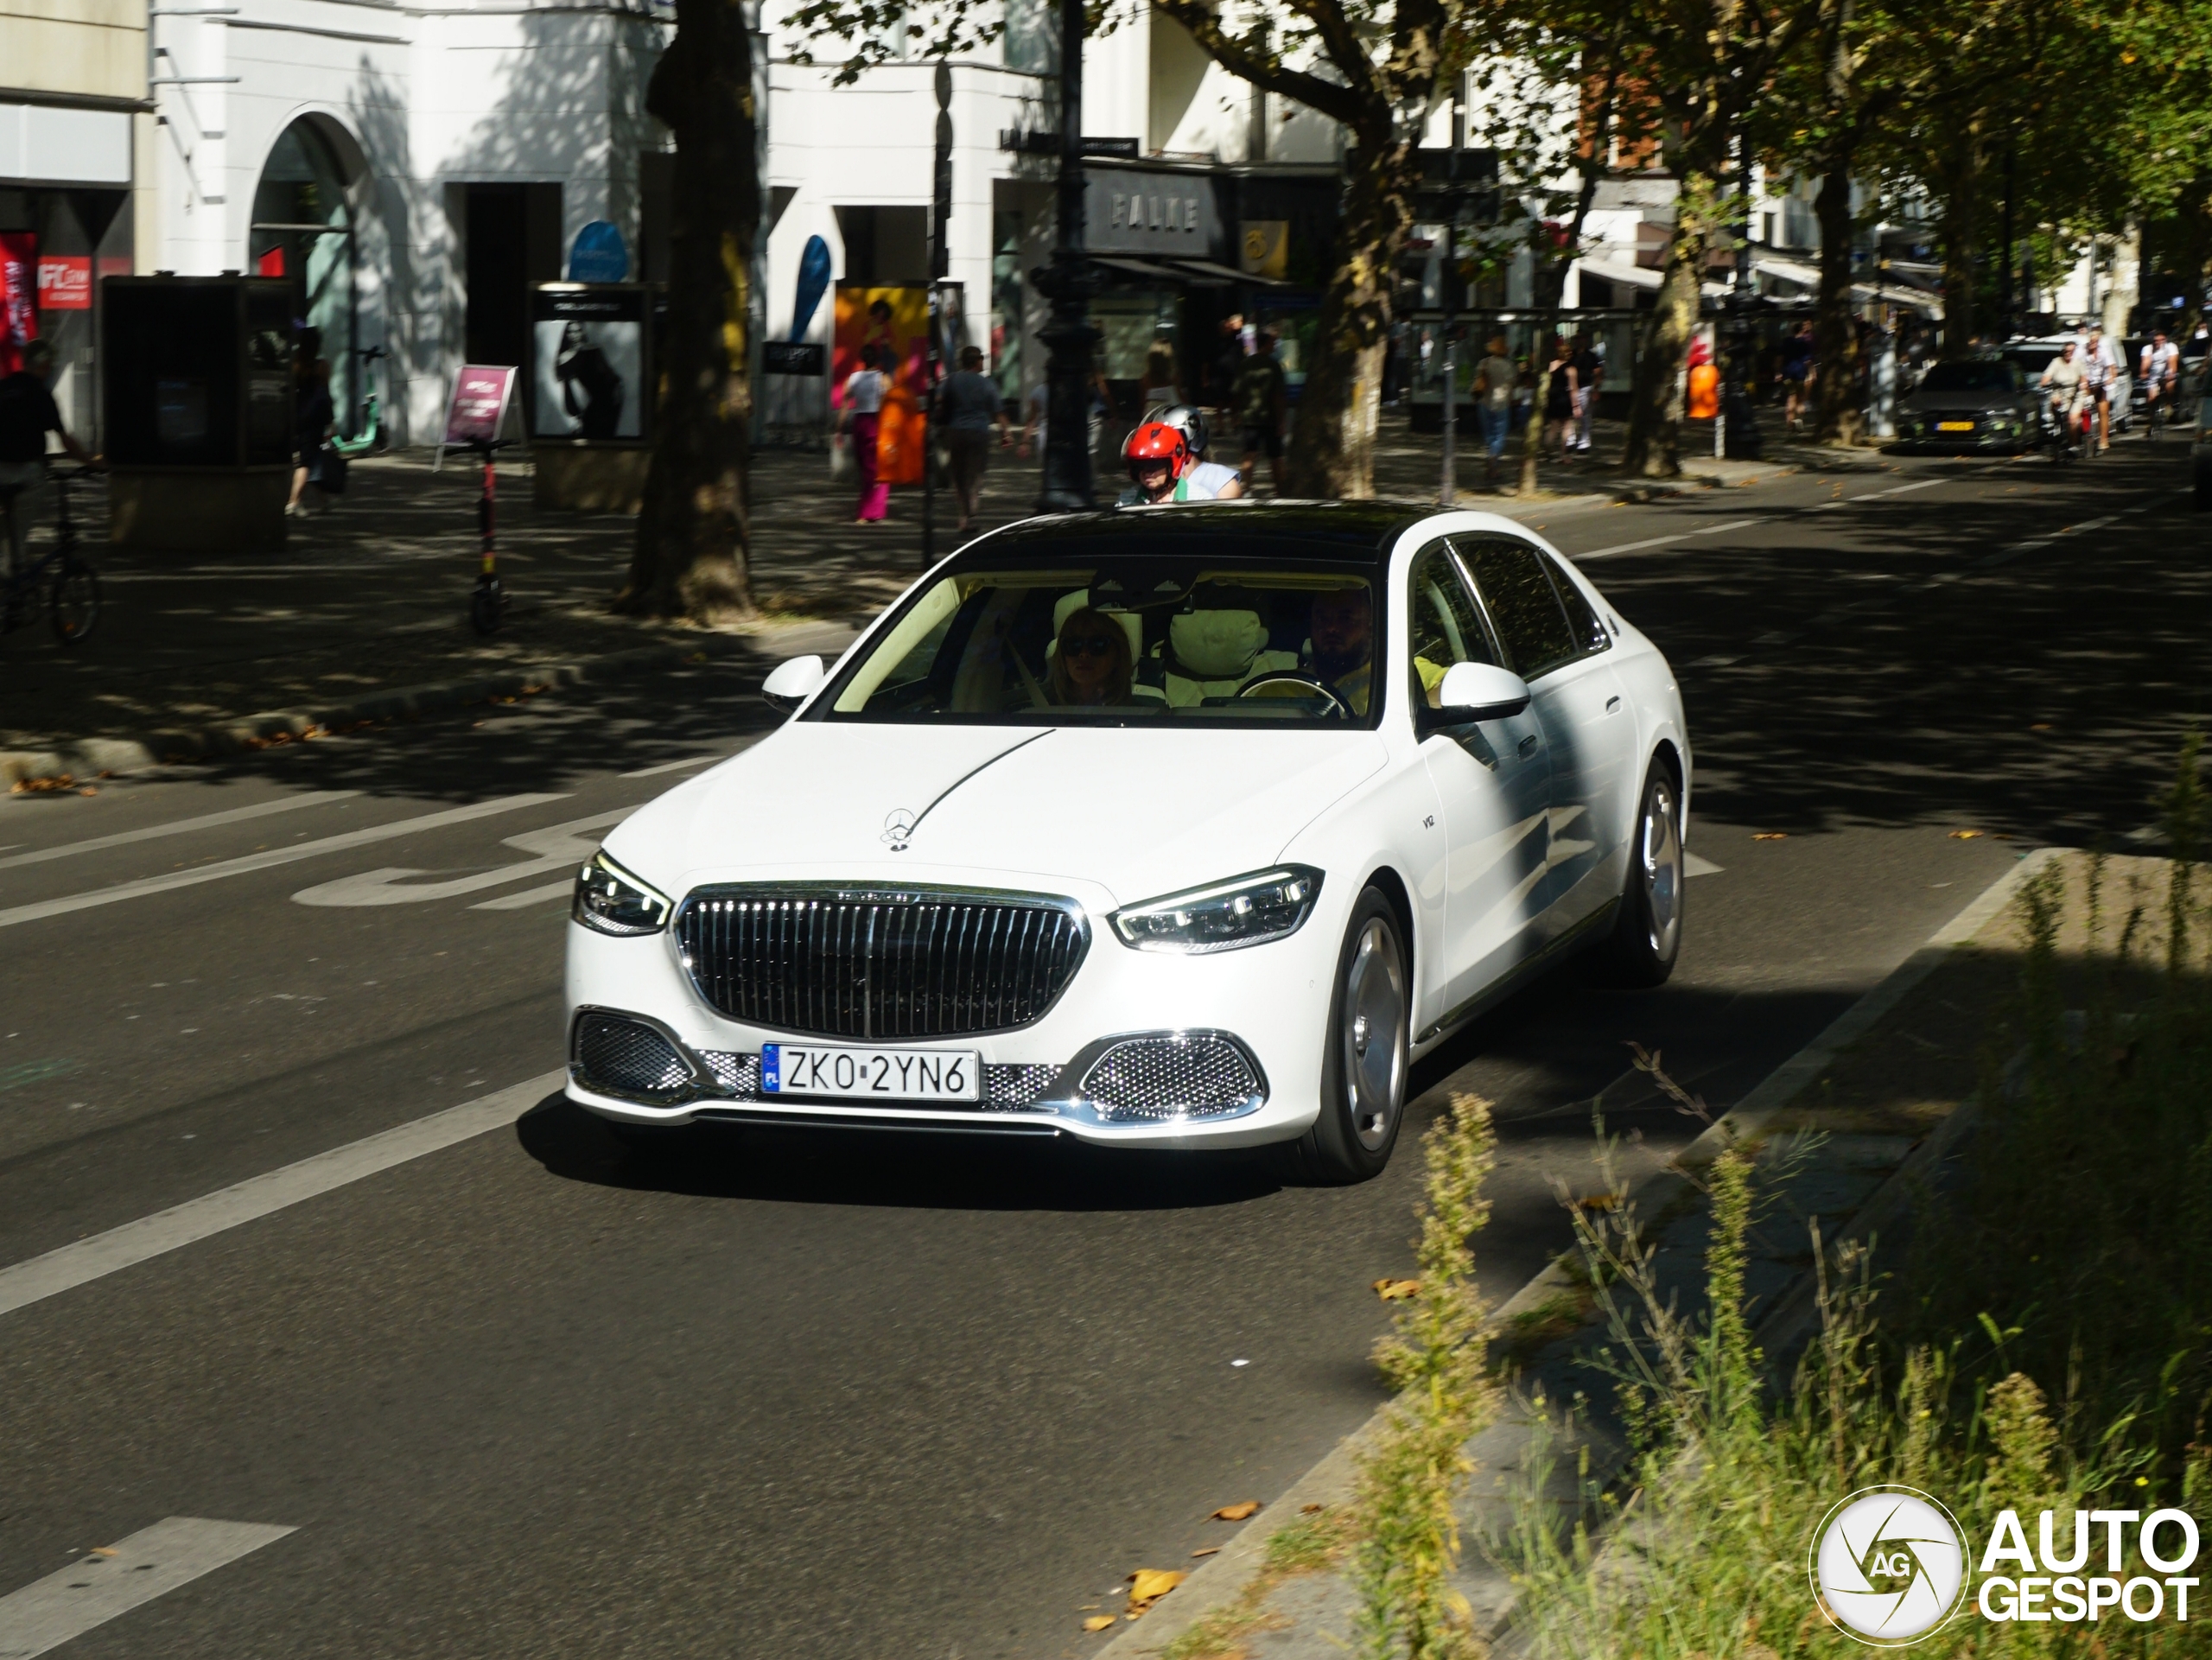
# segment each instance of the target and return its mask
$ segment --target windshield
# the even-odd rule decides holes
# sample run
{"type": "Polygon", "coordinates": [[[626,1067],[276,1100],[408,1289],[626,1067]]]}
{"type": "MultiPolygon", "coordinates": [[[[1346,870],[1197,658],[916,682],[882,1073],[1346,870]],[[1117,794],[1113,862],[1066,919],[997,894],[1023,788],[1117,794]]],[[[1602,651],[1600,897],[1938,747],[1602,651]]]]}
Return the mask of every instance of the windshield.
{"type": "Polygon", "coordinates": [[[1924,391],[1948,392],[2009,392],[2015,390],[2014,371],[2009,364],[1994,361],[1956,361],[1940,363],[1930,368],[1921,384],[1924,391]]]}
{"type": "Polygon", "coordinates": [[[1230,727],[1372,726],[1371,665],[1382,648],[1371,563],[1228,562],[1192,554],[1102,558],[1096,550],[1075,544],[1068,563],[1057,563],[1049,547],[1020,549],[1018,568],[956,567],[914,595],[836,678],[815,719],[938,724],[1198,724],[1230,727]]]}

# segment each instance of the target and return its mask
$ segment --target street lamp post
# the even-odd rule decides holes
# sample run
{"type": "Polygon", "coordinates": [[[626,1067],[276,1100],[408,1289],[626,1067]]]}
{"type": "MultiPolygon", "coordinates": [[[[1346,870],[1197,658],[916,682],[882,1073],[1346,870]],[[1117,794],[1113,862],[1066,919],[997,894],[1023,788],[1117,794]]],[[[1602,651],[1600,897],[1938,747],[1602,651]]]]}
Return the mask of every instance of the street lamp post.
{"type": "Polygon", "coordinates": [[[1060,165],[1057,192],[1057,238],[1051,265],[1032,271],[1033,283],[1052,302],[1051,320],[1039,334],[1050,350],[1047,363],[1046,434],[1039,509],[1045,512],[1077,511],[1094,506],[1090,435],[1093,348],[1099,336],[1087,317],[1087,302],[1098,280],[1085,251],[1085,186],[1083,162],[1082,67],[1085,14],[1084,0],[1060,0],[1060,165]]]}
{"type": "Polygon", "coordinates": [[[935,563],[937,460],[941,436],[936,426],[942,414],[944,345],[944,338],[945,286],[949,274],[948,227],[951,205],[953,126],[950,111],[952,94],[951,73],[948,61],[941,56],[935,68],[933,87],[938,111],[934,132],[931,260],[926,353],[922,540],[923,569],[935,563]]]}
{"type": "Polygon", "coordinates": [[[1725,375],[1722,414],[1726,455],[1731,459],[1758,461],[1764,457],[1753,396],[1756,359],[1757,313],[1764,308],[1755,289],[1751,239],[1751,160],[1748,136],[1738,136],[1737,181],[1743,197],[1743,216],[1736,229],[1737,256],[1734,281],[1724,303],[1725,375]]]}

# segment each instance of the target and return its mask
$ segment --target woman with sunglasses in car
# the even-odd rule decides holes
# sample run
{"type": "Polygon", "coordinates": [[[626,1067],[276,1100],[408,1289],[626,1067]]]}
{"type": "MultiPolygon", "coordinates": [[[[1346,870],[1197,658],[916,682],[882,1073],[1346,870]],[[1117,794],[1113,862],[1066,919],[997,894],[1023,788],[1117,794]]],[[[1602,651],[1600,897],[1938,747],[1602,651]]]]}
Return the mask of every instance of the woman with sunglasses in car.
{"type": "Polygon", "coordinates": [[[1054,703],[1081,706],[1113,706],[1129,702],[1134,675],[1128,639],[1119,620],[1087,606],[1071,612],[1062,625],[1050,665],[1049,682],[1054,703]]]}

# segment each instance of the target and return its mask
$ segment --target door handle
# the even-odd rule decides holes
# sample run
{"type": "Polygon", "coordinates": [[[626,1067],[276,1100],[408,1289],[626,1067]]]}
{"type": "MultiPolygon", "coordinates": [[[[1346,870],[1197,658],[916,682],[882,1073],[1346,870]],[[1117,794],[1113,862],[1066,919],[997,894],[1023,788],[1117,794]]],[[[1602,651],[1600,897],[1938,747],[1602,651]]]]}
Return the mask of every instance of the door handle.
{"type": "Polygon", "coordinates": [[[1539,735],[1530,734],[1521,740],[1517,747],[1517,753],[1520,757],[1524,759],[1534,754],[1540,741],[1539,735]]]}
{"type": "Polygon", "coordinates": [[[1609,715],[1617,711],[1621,703],[1621,698],[1618,694],[1608,698],[1605,707],[1605,713],[1609,715]]]}

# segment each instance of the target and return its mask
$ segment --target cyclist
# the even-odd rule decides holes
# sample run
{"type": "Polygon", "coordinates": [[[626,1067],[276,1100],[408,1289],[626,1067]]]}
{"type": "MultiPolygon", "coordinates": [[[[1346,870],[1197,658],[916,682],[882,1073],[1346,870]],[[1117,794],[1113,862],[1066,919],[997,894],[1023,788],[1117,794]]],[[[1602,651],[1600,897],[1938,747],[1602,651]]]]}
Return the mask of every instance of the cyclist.
{"type": "Polygon", "coordinates": [[[1196,466],[1187,438],[1180,429],[1155,420],[1137,427],[1124,445],[1123,455],[1133,484],[1119,496],[1116,506],[1126,506],[1217,499],[1210,484],[1201,484],[1195,477],[1196,466]]]}
{"type": "Polygon", "coordinates": [[[2061,451],[2071,445],[2076,428],[2076,421],[2089,394],[2087,371],[2076,354],[2075,342],[2068,340],[2043,372],[2037,385],[2049,391],[2050,407],[2057,425],[2061,451]]]}
{"type": "Polygon", "coordinates": [[[2109,449],[2112,386],[2120,370],[2120,356],[2111,343],[2102,336],[2101,328],[2093,323],[2088,328],[2082,360],[2085,389],[2094,405],[2096,448],[2100,454],[2109,449]]]}
{"type": "Polygon", "coordinates": [[[2153,432],[2162,414],[2171,424],[2173,400],[2177,395],[2180,353],[2163,328],[2158,328],[2141,351],[2138,380],[2145,393],[2146,429],[2153,432]]]}
{"type": "Polygon", "coordinates": [[[88,467],[98,466],[98,460],[67,430],[48,385],[53,354],[49,343],[36,339],[24,346],[19,371],[0,380],[0,515],[5,516],[8,549],[7,578],[12,582],[26,568],[29,532],[41,501],[48,433],[58,434],[64,450],[73,459],[88,467]]]}

